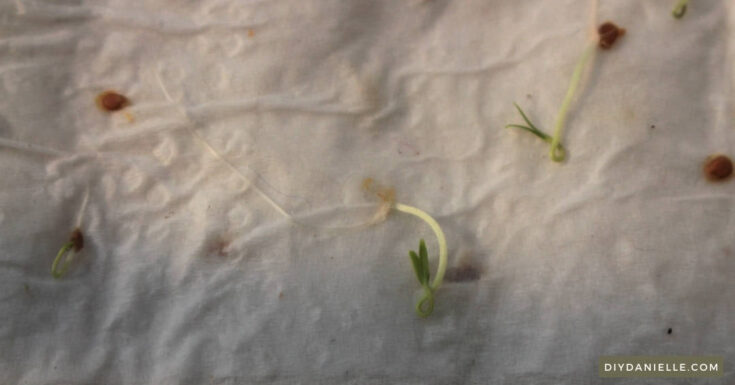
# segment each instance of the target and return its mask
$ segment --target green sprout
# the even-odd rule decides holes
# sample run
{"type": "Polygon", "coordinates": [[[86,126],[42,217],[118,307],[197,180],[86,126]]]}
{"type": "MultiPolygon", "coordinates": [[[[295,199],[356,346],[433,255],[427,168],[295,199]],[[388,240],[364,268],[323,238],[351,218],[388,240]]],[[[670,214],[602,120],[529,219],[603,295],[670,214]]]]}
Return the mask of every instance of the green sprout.
{"type": "Polygon", "coordinates": [[[508,125],[505,127],[512,127],[521,128],[530,132],[539,137],[550,144],[550,150],[549,154],[552,161],[561,162],[565,160],[566,156],[566,152],[561,143],[561,139],[566,121],[567,115],[578,89],[587,65],[595,52],[596,44],[590,44],[585,50],[576,65],[566,94],[556,118],[553,136],[549,136],[536,128],[528,119],[520,108],[516,105],[517,108],[528,125],[529,126],[515,125],[508,125]]]}
{"type": "Polygon", "coordinates": [[[679,0],[672,11],[672,16],[677,19],[681,19],[685,14],[686,13],[689,0],[679,0]]]}
{"type": "Polygon", "coordinates": [[[73,254],[70,254],[64,261],[59,270],[58,266],[62,259],[64,255],[73,249],[73,242],[66,242],[61,248],[53,261],[51,269],[51,273],[54,278],[59,279],[63,277],[66,273],[73,259],[73,254]]]}
{"type": "Polygon", "coordinates": [[[436,274],[432,283],[430,280],[430,268],[428,260],[428,253],[423,238],[420,242],[418,255],[414,250],[409,252],[417,278],[424,291],[424,295],[416,304],[415,309],[418,315],[422,317],[426,317],[432,313],[434,306],[434,293],[441,285],[445,274],[447,263],[447,246],[445,236],[441,228],[434,218],[425,212],[417,208],[398,203],[393,206],[396,210],[416,216],[425,221],[432,229],[436,235],[439,248],[439,261],[436,274]]]}
{"type": "Polygon", "coordinates": [[[433,311],[434,301],[433,291],[430,285],[430,268],[428,258],[428,254],[424,240],[421,238],[419,245],[419,252],[418,254],[412,250],[408,252],[410,257],[418,280],[424,291],[424,296],[416,305],[416,310],[418,314],[425,317],[433,311]]]}
{"type": "Polygon", "coordinates": [[[72,232],[68,242],[62,245],[52,263],[51,272],[52,276],[56,279],[60,279],[65,275],[74,259],[75,254],[83,248],[84,240],[81,230],[78,228],[72,232]],[[66,258],[63,257],[68,254],[66,258]],[[59,267],[60,262],[62,266],[59,267]],[[63,259],[65,260],[61,263],[63,259]]]}
{"type": "MultiPolygon", "coordinates": [[[[428,256],[425,245],[422,239],[419,251],[420,266],[414,263],[414,268],[417,272],[417,276],[421,272],[419,281],[424,289],[424,296],[416,303],[416,312],[424,318],[432,313],[434,305],[434,292],[441,286],[447,265],[447,246],[445,236],[437,221],[426,212],[415,207],[393,202],[393,193],[389,190],[377,194],[384,201],[374,218],[365,223],[343,227],[326,227],[307,224],[299,220],[290,214],[270,197],[267,193],[261,190],[251,179],[224,156],[217,151],[203,136],[187,124],[185,127],[201,146],[226,165],[237,175],[252,186],[257,193],[279,213],[296,224],[302,226],[332,231],[360,228],[377,223],[385,218],[388,211],[392,209],[418,217],[428,224],[435,234],[439,248],[438,267],[433,282],[429,282],[430,275],[429,271],[428,256]]],[[[157,72],[155,77],[164,96],[169,102],[173,103],[188,121],[192,121],[186,107],[177,104],[166,88],[160,76],[157,72]]],[[[69,258],[64,265],[61,272],[57,273],[56,268],[61,258],[70,248],[69,244],[65,244],[59,252],[52,267],[52,274],[57,278],[61,277],[68,267],[69,258]]],[[[368,179],[364,183],[364,188],[369,188],[372,180],[368,179]]]]}
{"type": "MultiPolygon", "coordinates": [[[[519,128],[525,130],[538,137],[551,145],[553,141],[552,137],[538,129],[529,119],[521,108],[518,104],[514,103],[514,105],[522,117],[525,122],[526,122],[527,126],[516,124],[509,124],[504,127],[509,128],[519,128]]],[[[558,153],[556,157],[557,159],[564,160],[566,155],[566,152],[563,146],[560,143],[557,148],[558,153]]]]}

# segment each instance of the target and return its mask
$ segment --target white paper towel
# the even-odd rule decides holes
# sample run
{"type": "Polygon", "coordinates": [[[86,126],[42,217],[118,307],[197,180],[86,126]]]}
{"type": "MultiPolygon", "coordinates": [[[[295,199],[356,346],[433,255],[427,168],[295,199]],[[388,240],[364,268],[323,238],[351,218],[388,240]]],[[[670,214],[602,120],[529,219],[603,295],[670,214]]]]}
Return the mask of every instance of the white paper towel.
{"type": "MultiPolygon", "coordinates": [[[[598,53],[590,76],[570,115],[563,140],[570,158],[562,165],[548,161],[548,145],[525,132],[503,126],[522,122],[511,104],[517,101],[540,128],[550,132],[572,71],[588,37],[590,3],[581,1],[423,0],[223,0],[179,1],[8,0],[0,6],[0,334],[0,384],[598,384],[597,359],[603,355],[720,355],[725,357],[725,377],[698,383],[735,382],[735,240],[734,182],[708,183],[701,174],[702,161],[711,153],[735,154],[734,7],[732,1],[694,0],[683,20],[671,18],[672,1],[600,1],[597,20],[612,20],[628,31],[612,50],[598,53]],[[415,218],[392,212],[384,222],[350,231],[323,231],[319,226],[348,226],[369,221],[379,201],[359,189],[367,176],[395,189],[398,201],[420,207],[436,216],[449,238],[449,278],[437,293],[435,313],[423,320],[412,311],[419,290],[407,253],[424,237],[434,258],[437,248],[429,228],[415,218]],[[85,247],[63,280],[50,277],[52,257],[78,224],[85,234],[85,247]],[[95,96],[113,88],[133,101],[125,111],[107,114],[95,107],[95,96]],[[201,136],[238,171],[207,151],[192,133],[201,136]],[[262,192],[302,224],[281,216],[258,192],[262,192]]],[[[667,384],[679,382],[653,378],[646,383],[667,384]]],[[[609,383],[642,383],[634,380],[605,380],[609,383]]]]}

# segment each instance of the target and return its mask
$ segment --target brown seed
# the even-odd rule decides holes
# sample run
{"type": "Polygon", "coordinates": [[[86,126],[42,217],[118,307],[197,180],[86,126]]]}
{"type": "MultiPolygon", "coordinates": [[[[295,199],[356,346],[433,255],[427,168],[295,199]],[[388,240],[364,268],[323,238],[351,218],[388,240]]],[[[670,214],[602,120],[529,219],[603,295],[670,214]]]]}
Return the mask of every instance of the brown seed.
{"type": "Polygon", "coordinates": [[[106,91],[97,96],[98,104],[103,110],[110,111],[117,111],[129,105],[129,100],[124,96],[114,91],[106,91]]]}
{"type": "Polygon", "coordinates": [[[83,247],[84,243],[84,239],[81,230],[78,228],[71,233],[70,240],[71,243],[72,241],[74,251],[76,252],[80,251],[83,247]]]}
{"type": "Polygon", "coordinates": [[[626,33],[625,29],[619,27],[613,23],[608,21],[599,26],[598,30],[599,36],[599,47],[606,50],[611,48],[618,38],[622,36],[626,33]]]}
{"type": "Polygon", "coordinates": [[[706,178],[712,181],[721,181],[726,179],[733,173],[733,165],[731,160],[726,155],[715,155],[708,157],[704,165],[703,170],[706,178]]]}

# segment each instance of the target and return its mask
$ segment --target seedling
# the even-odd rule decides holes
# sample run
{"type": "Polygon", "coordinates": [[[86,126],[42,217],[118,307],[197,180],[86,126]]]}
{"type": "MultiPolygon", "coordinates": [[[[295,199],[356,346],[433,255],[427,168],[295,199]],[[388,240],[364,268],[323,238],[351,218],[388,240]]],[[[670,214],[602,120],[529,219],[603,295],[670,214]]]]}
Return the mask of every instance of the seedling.
{"type": "Polygon", "coordinates": [[[412,250],[408,252],[411,259],[415,273],[420,284],[424,290],[424,296],[416,305],[416,310],[419,315],[426,316],[432,312],[434,303],[433,295],[433,291],[430,285],[430,268],[428,258],[428,254],[424,240],[421,238],[419,245],[419,254],[418,254],[412,250]]]}
{"type": "Polygon", "coordinates": [[[75,255],[83,248],[84,240],[81,230],[78,228],[72,232],[68,242],[65,243],[58,252],[52,263],[51,272],[52,276],[56,279],[60,279],[65,275],[74,259],[75,255]],[[65,258],[63,257],[68,254],[65,258]],[[63,258],[63,263],[61,262],[63,258]]]}
{"type": "MultiPolygon", "coordinates": [[[[435,234],[439,249],[437,272],[432,283],[429,282],[430,275],[429,271],[428,256],[425,245],[422,239],[419,249],[420,265],[413,264],[420,282],[424,290],[424,296],[416,303],[416,313],[425,318],[432,313],[434,306],[434,292],[441,286],[447,265],[447,248],[446,239],[442,230],[437,221],[426,212],[415,207],[395,202],[395,195],[393,189],[387,189],[376,192],[382,201],[374,217],[367,222],[355,225],[343,227],[325,227],[306,224],[293,216],[277,203],[265,192],[258,188],[248,176],[240,170],[218,151],[201,135],[188,125],[184,125],[188,132],[196,139],[197,143],[226,165],[237,175],[252,186],[255,191],[279,213],[296,224],[301,226],[333,231],[360,228],[378,223],[386,218],[388,212],[392,209],[418,217],[429,225],[435,234]]],[[[166,99],[177,107],[185,118],[191,121],[187,109],[175,102],[166,88],[160,76],[156,74],[159,86],[166,99]]],[[[363,183],[363,188],[371,190],[372,179],[367,178],[363,183]]],[[[64,245],[57,259],[68,250],[64,245]]],[[[58,262],[54,261],[54,269],[58,262]]]]}
{"type": "Polygon", "coordinates": [[[505,126],[520,128],[530,132],[550,144],[549,156],[552,161],[561,162],[565,160],[566,156],[566,151],[561,143],[561,139],[569,110],[577,94],[578,89],[586,69],[594,54],[596,46],[599,45],[605,49],[609,48],[619,36],[625,33],[625,30],[619,29],[611,23],[604,23],[597,32],[600,35],[597,41],[590,40],[576,64],[570,80],[568,88],[557,115],[552,136],[550,136],[536,128],[525,115],[525,113],[516,105],[527,126],[511,124],[505,126]],[[611,31],[610,26],[615,27],[611,31]],[[613,36],[610,32],[615,32],[613,36]]]}
{"type": "Polygon", "coordinates": [[[686,13],[689,0],[679,0],[672,11],[672,16],[677,19],[681,19],[685,14],[686,13]]]}
{"type": "Polygon", "coordinates": [[[514,103],[522,117],[528,126],[513,124],[506,125],[506,127],[513,127],[523,129],[537,136],[546,142],[550,144],[549,156],[552,161],[561,162],[565,160],[566,156],[566,151],[561,142],[561,138],[570,106],[573,101],[587,65],[595,51],[595,44],[590,44],[584,51],[576,65],[566,94],[556,118],[553,137],[541,131],[532,124],[523,111],[518,105],[514,103]]]}
{"type": "MultiPolygon", "coordinates": [[[[553,138],[547,134],[538,129],[530,120],[523,111],[518,104],[514,103],[514,105],[527,125],[526,126],[517,124],[509,124],[504,127],[509,128],[519,128],[525,130],[538,137],[547,143],[552,144],[553,138]]],[[[564,148],[560,143],[557,150],[558,153],[556,157],[557,159],[564,160],[566,153],[564,148]]]]}
{"type": "Polygon", "coordinates": [[[432,313],[434,306],[434,292],[441,286],[446,271],[447,263],[447,246],[445,236],[441,228],[434,218],[425,212],[417,208],[398,203],[393,206],[396,210],[416,216],[426,222],[431,228],[436,236],[439,248],[438,267],[433,282],[430,282],[430,269],[428,259],[428,253],[423,238],[419,244],[419,252],[409,251],[409,257],[411,258],[415,273],[424,291],[424,295],[417,302],[415,308],[417,314],[422,317],[426,317],[432,313]]]}

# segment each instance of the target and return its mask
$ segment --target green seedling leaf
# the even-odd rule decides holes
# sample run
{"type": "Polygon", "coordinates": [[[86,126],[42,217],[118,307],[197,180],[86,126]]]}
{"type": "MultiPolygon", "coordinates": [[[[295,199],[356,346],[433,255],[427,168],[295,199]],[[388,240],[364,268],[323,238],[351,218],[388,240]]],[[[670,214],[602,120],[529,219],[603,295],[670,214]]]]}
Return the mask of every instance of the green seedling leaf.
{"type": "MultiPolygon", "coordinates": [[[[509,124],[504,127],[508,128],[517,128],[525,130],[541,139],[546,142],[551,144],[553,140],[551,136],[538,129],[530,120],[518,104],[514,103],[515,108],[516,108],[522,117],[522,119],[526,122],[527,126],[516,124],[509,124]]],[[[558,150],[559,156],[564,157],[565,151],[562,145],[560,143],[558,150]]]]}
{"type": "Polygon", "coordinates": [[[427,286],[430,280],[430,267],[428,259],[428,254],[427,249],[425,243],[422,238],[419,245],[419,255],[421,260],[421,264],[423,269],[423,279],[422,285],[427,286]]]}
{"type": "Polygon", "coordinates": [[[530,120],[523,111],[517,103],[514,103],[515,108],[516,108],[522,117],[525,122],[526,122],[527,126],[520,125],[514,124],[510,124],[506,125],[506,129],[510,127],[523,129],[535,135],[541,139],[549,143],[551,142],[552,138],[547,134],[538,129],[530,120]]]}
{"type": "Polygon", "coordinates": [[[67,257],[62,264],[61,260],[70,251],[74,248],[74,243],[70,241],[64,244],[59,251],[53,261],[51,271],[52,275],[55,279],[59,279],[63,277],[66,273],[72,261],[67,257]],[[61,268],[58,267],[61,262],[61,268]]]}
{"type": "MultiPolygon", "coordinates": [[[[525,130],[541,139],[545,142],[551,144],[553,143],[553,138],[549,135],[538,129],[530,120],[518,104],[514,103],[515,108],[516,108],[522,117],[522,119],[526,122],[527,126],[516,124],[509,124],[504,127],[509,128],[517,128],[525,130]]],[[[553,158],[557,158],[563,160],[566,154],[563,146],[560,143],[555,150],[553,158]]]]}
{"type": "Polygon", "coordinates": [[[549,143],[550,143],[551,139],[551,137],[544,133],[535,129],[532,127],[514,124],[509,124],[504,127],[509,128],[517,128],[525,130],[532,134],[549,143]]]}
{"type": "Polygon", "coordinates": [[[418,280],[421,285],[424,285],[424,279],[423,281],[424,274],[423,270],[424,271],[421,259],[414,251],[409,251],[409,255],[411,259],[416,276],[418,280]]]}
{"type": "Polygon", "coordinates": [[[516,108],[528,126],[527,128],[532,132],[540,137],[545,140],[550,140],[550,136],[549,136],[538,129],[530,120],[524,112],[517,103],[514,103],[515,108],[516,108]]]}
{"type": "Polygon", "coordinates": [[[409,255],[411,259],[417,278],[420,284],[424,287],[428,288],[430,284],[430,267],[428,259],[428,254],[426,246],[424,240],[422,239],[419,245],[419,250],[418,254],[414,251],[409,251],[409,255]]]}

